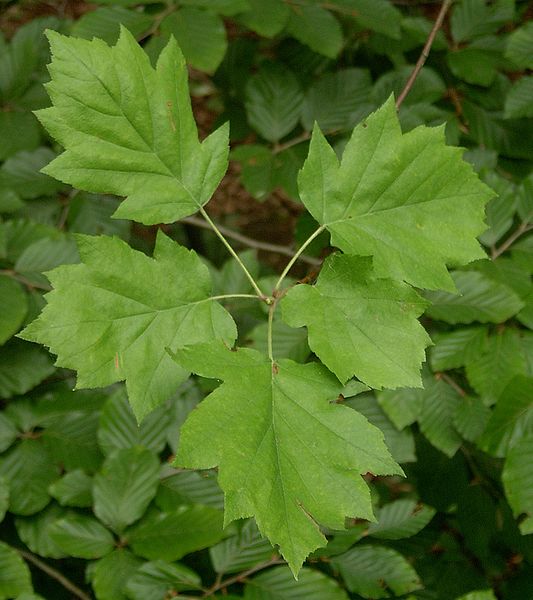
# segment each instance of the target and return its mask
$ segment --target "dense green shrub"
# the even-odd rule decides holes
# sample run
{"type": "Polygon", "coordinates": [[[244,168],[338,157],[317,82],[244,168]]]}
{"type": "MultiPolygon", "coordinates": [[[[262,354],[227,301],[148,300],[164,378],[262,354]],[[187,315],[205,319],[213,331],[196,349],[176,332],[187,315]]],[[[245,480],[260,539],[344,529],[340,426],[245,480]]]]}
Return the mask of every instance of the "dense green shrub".
{"type": "Polygon", "coordinates": [[[533,290],[533,110],[533,30],[527,1],[458,0],[451,8],[411,89],[405,86],[440,9],[432,3],[379,0],[184,0],[177,2],[98,1],[99,8],[25,1],[4,3],[0,49],[0,395],[4,402],[0,417],[0,598],[164,599],[169,597],[328,598],[527,599],[533,596],[533,290]],[[273,387],[315,404],[322,429],[299,414],[278,412],[275,417],[289,419],[277,471],[265,457],[239,475],[239,460],[255,451],[252,429],[265,417],[273,387]],[[194,214],[197,210],[238,248],[237,261],[226,257],[227,245],[194,214]],[[274,498],[256,491],[280,478],[286,515],[274,498]],[[252,515],[297,573],[302,560],[313,550],[296,580],[278,552],[258,530],[252,515]],[[150,162],[158,152],[172,165],[173,181],[150,162]],[[188,112],[187,74],[173,35],[188,62],[194,118],[188,112]],[[229,120],[231,169],[206,207],[225,170],[229,120]],[[391,95],[408,92],[398,111],[401,136],[391,95]],[[420,379],[418,374],[429,339],[416,319],[420,318],[432,341],[420,379]],[[166,315],[155,322],[142,316],[155,307],[166,315]],[[237,335],[238,352],[209,343],[214,337],[232,347],[237,335]],[[342,444],[324,435],[346,430],[342,444]],[[100,314],[116,321],[101,330],[100,314]],[[33,339],[50,346],[58,360],[37,345],[33,339]],[[54,51],[51,73],[46,28],[54,51]],[[127,30],[141,43],[156,73],[127,30]],[[356,221],[362,214],[373,219],[369,225],[356,221]],[[127,329],[116,324],[127,315],[127,329]]]}

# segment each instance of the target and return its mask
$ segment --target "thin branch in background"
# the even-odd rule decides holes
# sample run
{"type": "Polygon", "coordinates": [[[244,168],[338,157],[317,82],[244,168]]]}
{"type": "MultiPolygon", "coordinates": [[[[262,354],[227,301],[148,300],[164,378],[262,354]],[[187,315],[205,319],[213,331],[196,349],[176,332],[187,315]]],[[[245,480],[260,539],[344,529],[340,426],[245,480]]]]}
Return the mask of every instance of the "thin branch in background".
{"type": "Polygon", "coordinates": [[[311,137],[311,132],[305,130],[303,133],[281,144],[275,144],[272,150],[272,154],[277,154],[282,152],[292,147],[310,139],[311,137]]]}
{"type": "Polygon", "coordinates": [[[51,291],[51,286],[38,284],[31,281],[26,278],[15,271],[11,269],[0,269],[0,275],[4,275],[10,277],[26,286],[30,289],[40,289],[46,291],[51,291]]]}
{"type": "Polygon", "coordinates": [[[525,221],[498,247],[493,249],[491,255],[492,260],[495,260],[497,258],[512,246],[513,243],[520,237],[527,232],[533,230],[533,223],[527,222],[529,221],[525,221]]]}
{"type": "MultiPolygon", "coordinates": [[[[248,247],[269,252],[280,254],[292,258],[294,254],[294,250],[289,247],[256,240],[243,235],[224,226],[218,225],[218,228],[224,236],[239,242],[248,247]]],[[[211,230],[210,226],[204,221],[196,217],[192,216],[181,219],[180,222],[186,223],[201,228],[211,230]]],[[[301,255],[297,258],[301,261],[316,267],[321,264],[321,260],[305,255],[301,255]]]]}
{"type": "Polygon", "coordinates": [[[418,60],[408,80],[396,101],[396,107],[398,110],[410,91],[418,75],[425,63],[429,55],[431,47],[439,30],[441,27],[447,12],[451,6],[454,0],[444,0],[433,27],[429,35],[418,60]]]}
{"type": "Polygon", "coordinates": [[[461,397],[466,397],[467,395],[466,391],[450,377],[447,373],[443,372],[439,372],[435,374],[435,378],[442,380],[449,384],[461,397]]]}
{"type": "Polygon", "coordinates": [[[228,579],[222,581],[218,581],[204,593],[203,597],[207,597],[211,596],[218,591],[226,588],[233,584],[243,582],[246,578],[255,573],[274,565],[286,564],[285,560],[281,559],[277,556],[274,556],[273,558],[266,562],[257,565],[228,579]]]}
{"type": "Polygon", "coordinates": [[[26,560],[58,582],[66,589],[81,600],[92,600],[91,597],[69,580],[60,572],[45,563],[31,553],[21,549],[17,549],[18,553],[26,560]]]}

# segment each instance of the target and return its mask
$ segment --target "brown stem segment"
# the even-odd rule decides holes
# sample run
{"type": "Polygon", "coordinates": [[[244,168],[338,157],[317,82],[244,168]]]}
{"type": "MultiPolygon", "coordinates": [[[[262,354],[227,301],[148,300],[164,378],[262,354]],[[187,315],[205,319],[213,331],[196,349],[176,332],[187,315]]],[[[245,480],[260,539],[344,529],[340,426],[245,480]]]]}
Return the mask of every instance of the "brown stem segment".
{"type": "Polygon", "coordinates": [[[58,582],[66,589],[81,600],[92,600],[91,597],[69,580],[61,573],[48,565],[31,553],[21,549],[17,549],[18,553],[26,560],[58,582]]]}
{"type": "Polygon", "coordinates": [[[441,27],[447,12],[451,6],[454,0],[444,0],[442,4],[438,15],[417,62],[408,80],[396,101],[396,108],[398,110],[413,86],[418,75],[425,63],[429,55],[431,47],[439,30],[441,27]]]}

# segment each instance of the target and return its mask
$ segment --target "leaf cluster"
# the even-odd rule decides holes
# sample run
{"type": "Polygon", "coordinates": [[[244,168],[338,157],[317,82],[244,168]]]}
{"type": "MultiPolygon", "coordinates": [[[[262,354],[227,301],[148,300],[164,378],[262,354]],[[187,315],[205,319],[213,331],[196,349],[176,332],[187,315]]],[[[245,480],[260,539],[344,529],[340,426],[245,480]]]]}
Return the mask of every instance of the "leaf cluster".
{"type": "MultiPolygon", "coordinates": [[[[526,1],[457,0],[434,42],[432,53],[397,115],[391,93],[400,93],[430,31],[434,14],[425,6],[380,1],[185,0],[169,3],[97,0],[97,8],[71,20],[64,14],[32,20],[0,40],[0,299],[0,539],[0,598],[164,599],[169,597],[284,598],[432,598],[446,600],[524,599],[532,595],[533,545],[533,424],[532,243],[533,212],[531,80],[532,31],[526,1]],[[271,245],[255,241],[254,214],[261,229],[284,243],[271,245]],[[200,217],[211,231],[196,228],[200,217]]],[[[23,2],[11,2],[7,12],[25,9],[23,2]]]]}

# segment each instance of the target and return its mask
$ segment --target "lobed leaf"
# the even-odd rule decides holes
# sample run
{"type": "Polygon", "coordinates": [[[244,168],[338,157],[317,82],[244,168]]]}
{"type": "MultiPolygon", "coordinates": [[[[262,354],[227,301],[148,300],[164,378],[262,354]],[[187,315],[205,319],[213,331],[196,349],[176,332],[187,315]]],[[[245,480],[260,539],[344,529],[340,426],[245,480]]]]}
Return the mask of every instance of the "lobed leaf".
{"type": "Polygon", "coordinates": [[[335,254],[326,259],[315,286],[298,285],[290,289],[282,301],[283,320],[293,327],[307,326],[309,334],[309,345],[325,365],[343,382],[354,376],[372,388],[421,386],[420,367],[425,358],[425,348],[432,341],[417,320],[426,307],[424,300],[409,286],[395,281],[373,277],[371,259],[335,254]]]}
{"type": "Polygon", "coordinates": [[[58,356],[56,365],[78,370],[77,387],[101,387],[126,379],[129,400],[138,421],[171,395],[189,374],[168,356],[165,348],[175,349],[183,344],[202,342],[217,337],[231,344],[236,336],[236,327],[230,315],[210,297],[211,284],[208,270],[194,252],[181,247],[159,232],[153,259],[133,249],[117,238],[78,236],[78,243],[82,264],[62,266],[48,274],[54,290],[47,295],[48,304],[39,318],[28,326],[20,335],[25,339],[45,344],[58,356]]]}
{"type": "Polygon", "coordinates": [[[42,171],[81,190],[99,193],[109,193],[128,197],[115,212],[116,217],[136,220],[145,224],[168,223],[194,213],[209,200],[225,172],[228,162],[228,128],[224,125],[200,144],[188,94],[187,71],[184,59],[173,37],[160,55],[155,71],[151,66],[148,57],[126,29],[122,28],[117,45],[111,48],[98,38],[90,41],[62,36],[54,32],[48,32],[53,58],[49,68],[52,80],[46,87],[54,105],[36,113],[40,121],[54,138],[65,147],[65,151],[42,171]]]}
{"type": "Polygon", "coordinates": [[[384,105],[356,127],[345,149],[340,163],[318,127],[314,129],[309,154],[299,177],[300,194],[303,202],[316,220],[330,231],[333,245],[350,254],[372,255],[377,276],[403,280],[421,288],[454,290],[455,286],[446,268],[447,264],[464,264],[485,255],[475,238],[486,228],[483,222],[484,206],[494,193],[478,179],[471,166],[461,160],[461,149],[445,146],[443,129],[421,126],[405,134],[401,132],[392,96],[384,105]]]}
{"type": "Polygon", "coordinates": [[[260,531],[276,544],[296,575],[307,554],[326,542],[316,523],[335,529],[343,529],[346,516],[373,519],[368,489],[360,475],[370,472],[384,474],[402,474],[401,469],[391,458],[383,442],[382,434],[355,411],[332,402],[343,388],[338,381],[320,364],[298,364],[285,358],[275,363],[252,349],[242,349],[231,352],[221,344],[203,344],[180,349],[174,355],[179,363],[205,377],[223,379],[224,383],[207,397],[189,417],[182,429],[176,463],[187,468],[207,469],[219,465],[219,483],[225,494],[225,522],[254,515],[260,531]]]}

